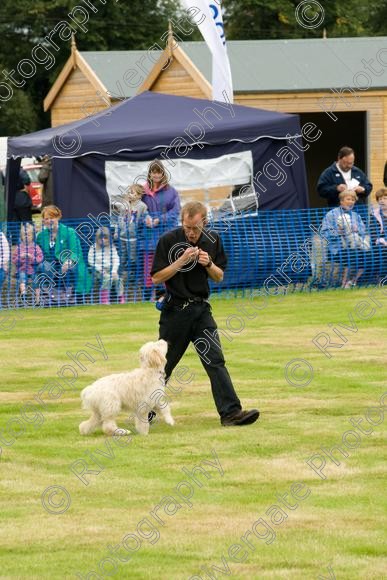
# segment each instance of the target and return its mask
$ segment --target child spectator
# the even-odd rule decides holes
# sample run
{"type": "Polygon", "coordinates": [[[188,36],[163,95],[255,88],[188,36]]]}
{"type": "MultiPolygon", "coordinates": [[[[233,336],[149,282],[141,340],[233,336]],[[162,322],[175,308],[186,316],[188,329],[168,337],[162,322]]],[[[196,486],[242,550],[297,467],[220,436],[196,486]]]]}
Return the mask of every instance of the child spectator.
{"type": "Polygon", "coordinates": [[[99,287],[99,296],[101,304],[110,304],[110,291],[112,287],[115,288],[116,293],[120,303],[124,303],[123,285],[118,273],[120,262],[116,248],[112,242],[112,236],[109,228],[104,226],[99,228],[96,233],[95,243],[90,249],[88,255],[88,261],[90,265],[95,273],[99,287]]]}
{"type": "Polygon", "coordinates": [[[5,235],[0,231],[0,308],[1,306],[1,290],[8,271],[10,256],[10,251],[9,244],[5,235]]]}
{"type": "Polygon", "coordinates": [[[145,192],[144,187],[138,184],[134,184],[128,188],[125,209],[118,218],[115,230],[115,239],[119,238],[120,260],[120,266],[121,274],[129,273],[128,280],[130,288],[133,288],[136,280],[137,250],[138,252],[137,241],[141,234],[141,229],[144,224],[148,227],[152,227],[152,219],[149,214],[146,204],[141,199],[145,192]]]}
{"type": "Polygon", "coordinates": [[[40,296],[40,288],[34,283],[34,279],[37,272],[38,265],[43,261],[44,257],[42,250],[35,242],[35,230],[33,225],[29,223],[21,224],[20,233],[20,243],[14,249],[12,253],[12,261],[15,265],[17,269],[17,276],[21,299],[25,302],[27,287],[35,289],[35,301],[38,305],[40,296]]]}
{"type": "Polygon", "coordinates": [[[384,276],[387,272],[387,188],[382,188],[377,191],[375,195],[378,205],[372,208],[372,213],[373,219],[371,223],[371,227],[372,237],[377,248],[378,255],[379,275],[384,276]]]}
{"type": "Polygon", "coordinates": [[[387,242],[386,238],[387,232],[387,188],[382,188],[377,191],[375,195],[378,205],[372,208],[372,214],[375,220],[374,227],[376,231],[376,235],[375,244],[378,245],[387,246],[387,242]]]}

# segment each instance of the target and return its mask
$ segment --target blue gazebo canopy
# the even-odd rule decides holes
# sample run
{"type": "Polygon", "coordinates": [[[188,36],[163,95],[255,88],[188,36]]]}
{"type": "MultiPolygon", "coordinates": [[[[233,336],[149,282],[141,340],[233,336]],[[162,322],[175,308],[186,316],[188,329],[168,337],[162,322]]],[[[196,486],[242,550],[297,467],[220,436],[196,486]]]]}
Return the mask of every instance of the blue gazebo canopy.
{"type": "MultiPolygon", "coordinates": [[[[270,159],[278,161],[277,152],[287,144],[287,139],[300,136],[299,115],[285,114],[227,103],[148,92],[144,92],[99,113],[68,124],[9,139],[7,174],[8,210],[12,203],[20,158],[47,155],[53,158],[54,195],[56,204],[61,207],[64,217],[72,218],[83,217],[90,213],[109,212],[109,198],[107,193],[104,166],[106,160],[138,160],[145,161],[157,158],[181,158],[185,156],[196,159],[213,158],[232,152],[252,150],[255,176],[270,159]]],[[[307,207],[307,188],[303,155],[299,150],[297,163],[284,168],[287,176],[285,183],[279,187],[273,182],[260,193],[259,205],[263,209],[283,209],[307,207]]]]}

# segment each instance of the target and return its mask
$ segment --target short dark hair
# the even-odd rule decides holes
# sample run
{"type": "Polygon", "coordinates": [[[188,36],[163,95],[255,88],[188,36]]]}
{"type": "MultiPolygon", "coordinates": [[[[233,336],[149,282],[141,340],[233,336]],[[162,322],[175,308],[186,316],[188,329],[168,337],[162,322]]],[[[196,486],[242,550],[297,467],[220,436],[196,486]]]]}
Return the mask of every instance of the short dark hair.
{"type": "Polygon", "coordinates": [[[201,215],[205,224],[207,220],[207,210],[206,206],[202,203],[198,201],[193,201],[185,203],[181,210],[181,218],[182,222],[185,216],[192,218],[198,214],[202,214],[201,215]]]}
{"type": "Polygon", "coordinates": [[[338,159],[342,159],[344,157],[354,154],[354,150],[350,147],[346,146],[342,146],[344,147],[341,147],[338,153],[338,159]]]}

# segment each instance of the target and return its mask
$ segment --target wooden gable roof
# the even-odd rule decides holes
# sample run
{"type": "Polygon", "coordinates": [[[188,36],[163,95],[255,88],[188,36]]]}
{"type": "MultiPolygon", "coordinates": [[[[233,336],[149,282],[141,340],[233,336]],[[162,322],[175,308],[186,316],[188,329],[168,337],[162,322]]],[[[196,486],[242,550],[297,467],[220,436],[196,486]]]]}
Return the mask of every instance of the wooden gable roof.
{"type": "MultiPolygon", "coordinates": [[[[350,87],[363,90],[368,77],[371,90],[387,89],[386,37],[364,38],[353,38],[229,41],[228,47],[235,94],[281,93],[330,91],[335,88],[350,87]],[[377,57],[380,73],[372,75],[361,63],[377,57]]],[[[181,95],[211,98],[211,55],[205,42],[183,42],[179,44],[170,36],[167,47],[163,50],[133,51],[100,51],[80,52],[73,46],[71,55],[44,101],[45,110],[50,109],[75,69],[79,69],[97,93],[105,96],[107,103],[131,97],[144,90],[150,90],[181,95]]]]}
{"type": "Polygon", "coordinates": [[[43,102],[44,107],[44,111],[48,111],[51,107],[65,86],[69,81],[71,77],[75,77],[74,81],[78,82],[82,76],[89,82],[98,94],[108,95],[108,91],[100,78],[77,49],[73,39],[71,47],[71,54],[63,68],[43,102]]]}

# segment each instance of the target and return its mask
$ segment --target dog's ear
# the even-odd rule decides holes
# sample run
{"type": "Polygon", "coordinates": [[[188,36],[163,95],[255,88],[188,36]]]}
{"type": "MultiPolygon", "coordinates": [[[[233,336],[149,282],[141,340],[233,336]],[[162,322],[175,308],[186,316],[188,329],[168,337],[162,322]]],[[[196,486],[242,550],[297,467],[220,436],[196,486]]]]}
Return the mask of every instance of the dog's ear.
{"type": "Polygon", "coordinates": [[[148,362],[150,367],[153,368],[162,368],[165,366],[166,360],[165,356],[163,354],[158,347],[155,346],[155,347],[150,350],[148,357],[148,362]]]}

